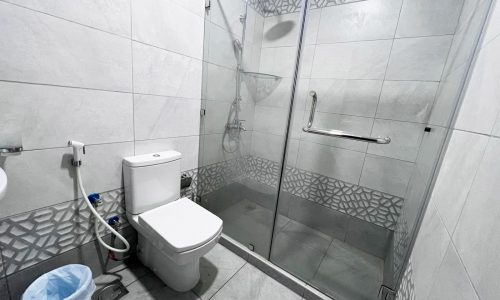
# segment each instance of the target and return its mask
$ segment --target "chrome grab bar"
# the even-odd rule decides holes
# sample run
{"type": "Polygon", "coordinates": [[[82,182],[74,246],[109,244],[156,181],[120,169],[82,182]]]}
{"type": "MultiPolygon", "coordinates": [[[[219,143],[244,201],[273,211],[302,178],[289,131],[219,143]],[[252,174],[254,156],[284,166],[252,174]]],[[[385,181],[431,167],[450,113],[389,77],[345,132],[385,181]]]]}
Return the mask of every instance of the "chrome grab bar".
{"type": "Polygon", "coordinates": [[[303,129],[304,132],[309,133],[327,136],[360,141],[371,143],[384,144],[388,144],[392,141],[390,137],[371,137],[361,136],[353,134],[339,130],[328,129],[314,128],[312,126],[314,119],[315,112],[317,103],[317,95],[315,91],[311,91],[309,93],[313,100],[312,101],[311,111],[307,125],[303,129]]]}

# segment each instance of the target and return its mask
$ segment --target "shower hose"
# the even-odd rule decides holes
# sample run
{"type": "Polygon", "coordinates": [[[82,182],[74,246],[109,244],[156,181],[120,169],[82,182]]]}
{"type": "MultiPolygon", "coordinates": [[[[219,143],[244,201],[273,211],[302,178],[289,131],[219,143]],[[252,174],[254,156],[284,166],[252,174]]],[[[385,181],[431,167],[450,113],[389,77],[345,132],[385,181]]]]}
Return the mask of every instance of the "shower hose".
{"type": "Polygon", "coordinates": [[[82,180],[79,166],[75,166],[76,171],[77,179],[80,190],[87,205],[94,216],[95,222],[94,224],[95,234],[100,244],[109,250],[113,252],[122,253],[129,251],[130,245],[128,241],[110,225],[101,217],[92,204],[88,198],[84,188],[82,180]],[[105,243],[100,235],[99,230],[99,222],[101,223],[114,235],[124,243],[125,247],[124,249],[115,248],[105,243]]]}

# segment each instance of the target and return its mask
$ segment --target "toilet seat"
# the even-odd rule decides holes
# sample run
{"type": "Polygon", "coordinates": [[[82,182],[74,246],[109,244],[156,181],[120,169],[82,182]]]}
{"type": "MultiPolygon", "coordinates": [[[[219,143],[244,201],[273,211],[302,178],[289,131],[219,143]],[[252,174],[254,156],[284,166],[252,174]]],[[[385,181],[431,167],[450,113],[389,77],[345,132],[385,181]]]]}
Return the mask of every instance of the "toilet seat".
{"type": "Polygon", "coordinates": [[[173,252],[177,253],[184,252],[194,249],[212,241],[221,231],[223,223],[221,219],[187,198],[182,198],[138,215],[138,221],[139,225],[149,232],[150,236],[158,243],[163,244],[173,252]]]}

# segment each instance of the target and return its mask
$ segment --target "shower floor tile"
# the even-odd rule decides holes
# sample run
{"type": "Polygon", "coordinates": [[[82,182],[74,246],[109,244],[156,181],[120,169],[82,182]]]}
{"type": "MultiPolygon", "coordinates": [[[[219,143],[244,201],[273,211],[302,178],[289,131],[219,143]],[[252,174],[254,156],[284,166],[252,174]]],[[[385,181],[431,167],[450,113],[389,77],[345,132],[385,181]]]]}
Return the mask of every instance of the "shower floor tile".
{"type": "Polygon", "coordinates": [[[200,263],[201,281],[193,290],[182,293],[174,291],[167,286],[149,270],[137,262],[114,269],[107,274],[99,276],[94,279],[101,287],[119,278],[130,292],[121,299],[128,300],[137,299],[144,300],[161,299],[184,300],[215,299],[248,299],[257,300],[302,299],[300,296],[242,259],[218,243],[215,248],[201,259],[200,263]]]}
{"type": "Polygon", "coordinates": [[[384,261],[381,259],[360,250],[338,240],[334,240],[330,246],[317,271],[310,284],[327,291],[337,299],[354,300],[370,300],[375,299],[383,279],[383,271],[384,261]]]}

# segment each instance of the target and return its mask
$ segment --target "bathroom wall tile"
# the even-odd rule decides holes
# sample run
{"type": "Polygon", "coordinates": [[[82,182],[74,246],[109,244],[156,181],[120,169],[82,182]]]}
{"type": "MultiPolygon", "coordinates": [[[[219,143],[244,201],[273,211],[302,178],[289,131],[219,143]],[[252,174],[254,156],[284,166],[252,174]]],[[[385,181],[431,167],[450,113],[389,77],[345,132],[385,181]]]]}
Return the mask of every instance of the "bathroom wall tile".
{"type": "Polygon", "coordinates": [[[284,108],[279,108],[256,105],[255,109],[254,120],[254,130],[264,133],[268,133],[280,136],[285,136],[286,125],[288,114],[288,109],[284,108]]]}
{"type": "MultiPolygon", "coordinates": [[[[382,86],[382,81],[376,80],[347,80],[325,79],[311,79],[309,85],[309,89],[316,92],[318,97],[317,108],[317,112],[326,112],[344,114],[356,116],[373,117],[376,111],[380,93],[382,86]]],[[[311,99],[308,99],[308,111],[310,108],[311,99]]]]}
{"type": "Polygon", "coordinates": [[[242,132],[240,138],[235,138],[228,135],[220,134],[210,134],[201,136],[200,143],[204,144],[199,146],[204,148],[200,151],[200,166],[204,166],[240,157],[249,154],[250,152],[252,140],[252,133],[248,132],[242,132]]]}
{"type": "MultiPolygon", "coordinates": [[[[313,127],[318,128],[340,130],[358,135],[369,136],[373,125],[373,119],[369,118],[335,114],[316,112],[314,118],[313,127]]],[[[363,142],[335,138],[302,132],[300,137],[305,141],[347,149],[363,152],[365,152],[367,148],[367,143],[363,142]]],[[[305,123],[309,115],[305,115],[303,124],[305,123]]]]}
{"type": "MultiPolygon", "coordinates": [[[[222,133],[226,130],[226,125],[228,122],[229,115],[231,115],[231,121],[235,113],[231,109],[233,105],[232,102],[212,101],[203,101],[203,107],[205,110],[205,115],[202,116],[201,121],[201,126],[203,134],[222,133]]],[[[243,125],[247,131],[253,130],[254,105],[251,101],[246,103],[240,103],[240,110],[239,115],[243,125]]]]}
{"type": "Polygon", "coordinates": [[[234,45],[234,39],[240,39],[239,36],[233,34],[223,29],[218,26],[211,23],[207,23],[205,30],[209,35],[209,39],[205,46],[208,50],[208,58],[206,55],[204,59],[211,63],[233,69],[236,69],[237,63],[237,51],[234,45]]]}
{"type": "Polygon", "coordinates": [[[368,153],[414,162],[417,157],[418,152],[424,131],[425,125],[405,122],[376,119],[374,125],[371,136],[376,137],[385,137],[387,136],[391,138],[390,144],[370,144],[368,147],[368,153]]]}
{"type": "Polygon", "coordinates": [[[17,4],[35,10],[75,22],[106,31],[116,34],[130,37],[131,33],[130,14],[130,2],[126,0],[113,1],[113,5],[109,5],[108,1],[103,0],[93,1],[85,1],[81,0],[68,2],[64,1],[50,0],[9,0],[5,2],[17,4]]]}
{"type": "Polygon", "coordinates": [[[179,98],[145,95],[136,95],[134,97],[134,115],[135,137],[139,140],[161,138],[166,138],[180,136],[190,136],[199,134],[200,124],[200,110],[201,104],[200,100],[195,100],[179,98]]]}
{"type": "Polygon", "coordinates": [[[245,1],[223,0],[218,0],[211,2],[211,7],[208,13],[211,22],[217,25],[227,31],[232,33],[232,35],[236,36],[241,38],[243,31],[243,24],[240,19],[240,15],[244,14],[246,12],[245,5],[245,1]]]}
{"type": "Polygon", "coordinates": [[[412,122],[425,123],[428,121],[436,93],[439,83],[435,82],[396,81],[385,81],[384,83],[376,116],[378,118],[412,122]]]}
{"type": "Polygon", "coordinates": [[[276,162],[281,162],[282,158],[284,142],[283,136],[276,135],[258,132],[259,131],[253,131],[252,136],[252,142],[251,146],[252,148],[251,155],[255,156],[276,162]]]}
{"type": "Polygon", "coordinates": [[[433,127],[428,126],[425,128],[430,128],[430,132],[424,132],[418,155],[415,163],[417,169],[422,176],[422,177],[427,178],[430,180],[433,175],[434,170],[436,169],[444,145],[445,145],[448,132],[448,128],[438,127],[437,126],[433,127]]]}
{"type": "Polygon", "coordinates": [[[463,98],[460,110],[454,128],[470,131],[487,134],[492,132],[498,114],[500,110],[500,103],[499,99],[500,93],[500,88],[497,83],[500,79],[500,59],[497,54],[500,49],[500,39],[495,39],[480,51],[463,98]]]}
{"type": "Polygon", "coordinates": [[[453,299],[464,299],[479,300],[477,295],[458,254],[452,244],[450,243],[443,260],[436,275],[435,280],[430,291],[428,299],[432,300],[453,299]]]}
{"type": "Polygon", "coordinates": [[[262,48],[259,72],[273,75],[283,77],[292,77],[295,65],[296,47],[275,47],[271,48],[262,48]]]}
{"type": "Polygon", "coordinates": [[[500,4],[497,3],[499,2],[494,2],[491,7],[490,10],[490,14],[488,18],[487,26],[484,32],[484,35],[482,39],[482,43],[481,46],[485,45],[500,35],[500,4]]]}
{"type": "Polygon", "coordinates": [[[306,142],[301,142],[297,162],[297,168],[317,173],[340,180],[352,183],[357,184],[359,180],[364,159],[364,153],[332,147],[306,142]]]}
{"type": "Polygon", "coordinates": [[[435,209],[429,207],[426,213],[415,244],[412,254],[413,279],[415,288],[421,298],[426,300],[429,295],[439,270],[440,265],[450,244],[450,238],[435,209]],[[429,249],[433,249],[432,255],[429,255],[429,249]]]}
{"type": "Polygon", "coordinates": [[[316,45],[315,57],[311,74],[311,78],[359,79],[383,79],[392,43],[392,40],[381,40],[377,41],[371,41],[316,45]]]}
{"type": "MultiPolygon", "coordinates": [[[[6,197],[2,202],[2,209],[0,213],[0,218],[74,199],[80,196],[75,180],[74,168],[69,164],[73,152],[68,148],[58,148],[46,150],[25,151],[22,155],[4,158],[3,167],[9,178],[9,187],[6,197]]],[[[134,154],[133,142],[119,143],[87,146],[81,171],[83,179],[88,191],[108,191],[122,186],[122,158],[134,154]]]]}
{"type": "Polygon", "coordinates": [[[200,60],[195,59],[153,47],[133,42],[134,68],[133,66],[134,76],[134,92],[139,93],[181,97],[195,99],[200,99],[201,95],[200,91],[202,84],[202,64],[200,60]]]}
{"type": "Polygon", "coordinates": [[[397,196],[403,197],[406,191],[414,165],[413,163],[394,159],[371,155],[367,155],[365,161],[360,181],[360,185],[397,196]]]}
{"type": "Polygon", "coordinates": [[[423,37],[417,38],[395,39],[387,71],[386,79],[391,80],[412,80],[435,81],[439,81],[441,77],[453,36],[437,36],[433,37],[423,37]]]}
{"type": "Polygon", "coordinates": [[[159,0],[132,0],[132,39],[178,53],[199,59],[203,59],[203,47],[204,21],[202,17],[184,8],[174,0],[161,1],[159,0]]]}
{"type": "Polygon", "coordinates": [[[498,234],[497,229],[500,225],[500,221],[498,217],[500,213],[500,206],[496,184],[500,175],[500,159],[498,155],[500,148],[500,138],[490,138],[489,142],[466,201],[453,236],[454,243],[480,299],[495,299],[500,292],[498,282],[500,278],[497,271],[500,266],[500,261],[496,258],[500,250],[500,240],[497,238],[498,234]]]}
{"type": "Polygon", "coordinates": [[[0,46],[0,80],[6,80],[83,87],[119,91],[131,91],[131,78],[132,71],[130,45],[130,41],[121,37],[86,27],[50,16],[3,2],[0,5],[0,14],[4,16],[2,20],[3,41],[0,46]]]}
{"type": "Polygon", "coordinates": [[[317,40],[318,44],[366,40],[389,39],[393,38],[398,22],[399,14],[403,0],[373,0],[371,1],[362,1],[346,5],[335,6],[323,8],[320,23],[317,40]]]}
{"type": "Polygon", "coordinates": [[[211,100],[224,101],[233,101],[235,97],[236,93],[235,86],[236,88],[236,74],[234,70],[208,63],[207,65],[207,76],[206,81],[207,89],[205,99],[211,100]]]}
{"type": "MultiPolygon", "coordinates": [[[[257,98],[255,103],[258,105],[278,107],[289,107],[291,96],[292,87],[293,79],[291,78],[282,78],[277,85],[275,89],[270,92],[265,93],[261,99],[257,98]]],[[[301,93],[305,94],[308,92],[305,90],[301,93]]],[[[300,85],[303,81],[301,78],[299,82],[300,85]]],[[[299,101],[294,102],[298,103],[299,101]]]]}
{"type": "Polygon", "coordinates": [[[8,283],[6,279],[5,278],[1,278],[0,281],[0,297],[1,299],[5,299],[7,300],[11,299],[9,294],[8,283]]]}
{"type": "Polygon", "coordinates": [[[449,143],[447,149],[432,195],[431,200],[437,208],[449,232],[453,233],[454,230],[465,202],[486,147],[488,140],[487,136],[454,130],[449,143]]]}
{"type": "Polygon", "coordinates": [[[460,96],[462,92],[468,69],[468,64],[464,64],[460,67],[455,69],[451,74],[440,81],[429,120],[429,124],[445,127],[448,127],[452,119],[455,108],[459,101],[460,96]]]}
{"type": "Polygon", "coordinates": [[[182,155],[181,166],[181,170],[183,171],[195,169],[198,167],[198,160],[199,136],[195,135],[195,136],[180,137],[176,137],[165,139],[160,139],[136,141],[135,146],[135,155],[139,155],[157,152],[172,150],[179,151],[182,155]]]}
{"type": "Polygon", "coordinates": [[[184,7],[189,10],[202,17],[205,17],[205,1],[203,0],[175,0],[176,2],[184,7]]]}
{"type": "MultiPolygon", "coordinates": [[[[457,29],[455,34],[453,43],[448,56],[448,60],[445,69],[445,74],[453,72],[456,68],[465,63],[469,64],[473,57],[476,46],[480,38],[485,19],[486,19],[491,1],[477,0],[465,0],[457,29]]],[[[481,41],[479,41],[479,48],[481,45],[481,41]]]]}
{"type": "Polygon", "coordinates": [[[1,82],[0,87],[0,107],[2,107],[0,135],[0,144],[8,145],[8,139],[13,135],[18,135],[22,140],[22,145],[25,150],[59,147],[65,147],[70,139],[82,141],[87,144],[105,143],[127,141],[132,141],[134,137],[132,124],[133,106],[131,94],[49,86],[1,82]]]}
{"type": "Polygon", "coordinates": [[[408,37],[453,34],[455,32],[458,22],[464,0],[447,0],[443,1],[421,0],[419,1],[404,1],[401,11],[401,15],[399,19],[396,37],[408,37]]]}

